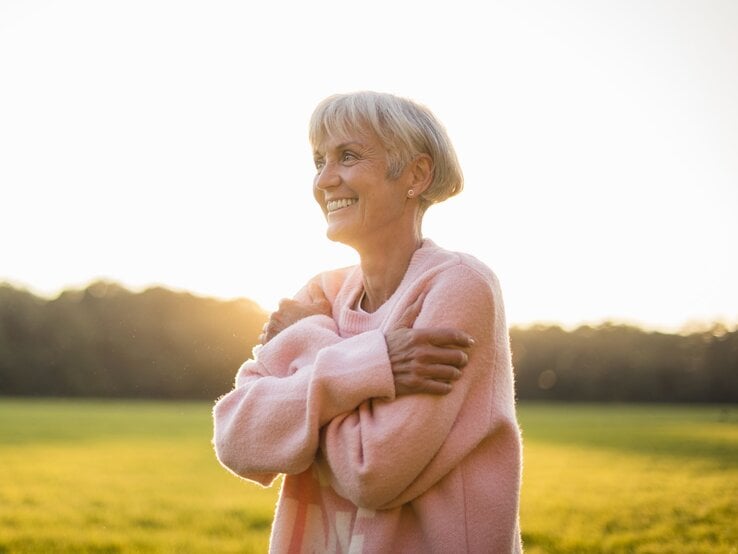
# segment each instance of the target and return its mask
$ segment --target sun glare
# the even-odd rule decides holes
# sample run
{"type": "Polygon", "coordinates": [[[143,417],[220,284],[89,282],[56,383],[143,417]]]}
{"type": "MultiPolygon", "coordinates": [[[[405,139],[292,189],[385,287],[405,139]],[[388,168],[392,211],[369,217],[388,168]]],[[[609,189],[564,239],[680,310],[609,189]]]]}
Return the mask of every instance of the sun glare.
{"type": "Polygon", "coordinates": [[[0,6],[0,177],[3,205],[0,278],[48,295],[104,276],[135,288],[156,283],[218,297],[250,297],[269,310],[320,271],[358,262],[354,252],[326,240],[324,220],[310,193],[313,170],[306,126],[314,104],[331,93],[368,88],[409,96],[428,105],[447,126],[465,171],[466,189],[460,196],[428,211],[424,233],[444,247],[473,253],[494,269],[502,282],[511,322],[623,320],[673,328],[695,319],[736,321],[738,268],[730,241],[738,232],[738,134],[738,75],[732,65],[738,50],[738,10],[731,4],[653,2],[646,5],[491,5],[488,13],[469,1],[443,8],[414,2],[392,7],[393,18],[364,18],[361,8],[342,4],[335,14],[292,2],[293,17],[285,18],[279,6],[183,4],[164,0],[143,4],[12,2],[0,6]],[[423,13],[424,24],[408,31],[401,17],[423,13]]]}

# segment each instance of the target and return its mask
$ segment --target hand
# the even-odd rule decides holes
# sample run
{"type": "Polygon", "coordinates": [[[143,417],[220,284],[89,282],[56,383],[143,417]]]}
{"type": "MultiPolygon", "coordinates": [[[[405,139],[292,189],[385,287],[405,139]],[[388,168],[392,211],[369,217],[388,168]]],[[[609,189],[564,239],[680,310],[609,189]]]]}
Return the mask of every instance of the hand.
{"type": "Polygon", "coordinates": [[[419,393],[426,393],[442,395],[449,393],[452,389],[452,383],[460,378],[462,374],[461,370],[468,362],[468,350],[474,343],[474,339],[460,329],[446,328],[436,328],[414,329],[410,328],[420,311],[424,297],[420,296],[412,305],[408,307],[393,329],[386,333],[385,337],[395,382],[396,396],[419,393]]]}
{"type": "Polygon", "coordinates": [[[269,320],[264,326],[261,334],[259,338],[261,345],[265,344],[279,333],[294,323],[308,316],[322,314],[331,316],[332,311],[332,307],[319,285],[314,282],[309,285],[308,291],[310,298],[310,302],[304,302],[288,299],[284,299],[280,301],[278,310],[272,313],[269,320]]]}

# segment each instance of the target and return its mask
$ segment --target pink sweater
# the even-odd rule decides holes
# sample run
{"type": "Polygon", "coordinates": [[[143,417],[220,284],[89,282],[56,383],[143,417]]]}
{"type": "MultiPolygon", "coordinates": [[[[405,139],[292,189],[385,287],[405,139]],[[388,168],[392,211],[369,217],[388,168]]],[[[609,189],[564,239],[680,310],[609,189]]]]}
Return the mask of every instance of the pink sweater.
{"type": "MultiPolygon", "coordinates": [[[[399,289],[373,314],[351,309],[363,289],[360,267],[331,271],[317,277],[333,307],[333,318],[319,314],[300,320],[272,339],[239,369],[234,390],[219,399],[214,409],[216,454],[223,465],[236,474],[268,487],[279,473],[285,475],[272,529],[271,552],[329,552],[508,553],[521,551],[518,513],[521,472],[521,442],[515,414],[513,380],[508,335],[498,282],[490,269],[470,255],[448,252],[427,240],[414,255],[399,289]],[[384,334],[415,299],[426,293],[415,327],[458,327],[476,338],[463,374],[447,396],[420,394],[396,397],[384,334]]],[[[305,288],[297,297],[307,299],[305,288]]]]}

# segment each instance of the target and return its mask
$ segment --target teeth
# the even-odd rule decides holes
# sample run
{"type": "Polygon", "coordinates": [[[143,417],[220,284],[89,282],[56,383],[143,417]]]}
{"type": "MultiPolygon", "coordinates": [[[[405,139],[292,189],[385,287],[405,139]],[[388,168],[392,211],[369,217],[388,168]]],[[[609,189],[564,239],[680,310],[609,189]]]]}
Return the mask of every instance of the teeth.
{"type": "Polygon", "coordinates": [[[352,205],[357,202],[357,199],[351,198],[342,198],[344,199],[332,200],[327,203],[327,209],[329,213],[352,205]]]}

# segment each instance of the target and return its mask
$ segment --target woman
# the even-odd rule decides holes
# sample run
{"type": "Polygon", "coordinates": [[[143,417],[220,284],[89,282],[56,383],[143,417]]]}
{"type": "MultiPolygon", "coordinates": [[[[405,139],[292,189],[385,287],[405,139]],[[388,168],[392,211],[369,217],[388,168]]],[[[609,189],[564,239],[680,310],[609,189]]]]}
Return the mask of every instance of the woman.
{"type": "Polygon", "coordinates": [[[363,92],[329,97],[316,108],[309,127],[316,168],[313,195],[326,216],[328,238],[352,246],[360,256],[360,265],[318,275],[292,300],[284,300],[267,324],[254,357],[239,368],[234,389],[215,405],[215,449],[221,463],[236,474],[268,487],[278,474],[285,474],[271,535],[271,552],[520,552],[518,517],[521,458],[520,438],[516,418],[508,336],[499,286],[491,270],[470,255],[445,251],[421,236],[421,224],[426,208],[461,191],[462,174],[446,132],[427,109],[411,101],[386,94],[363,92]]]}

